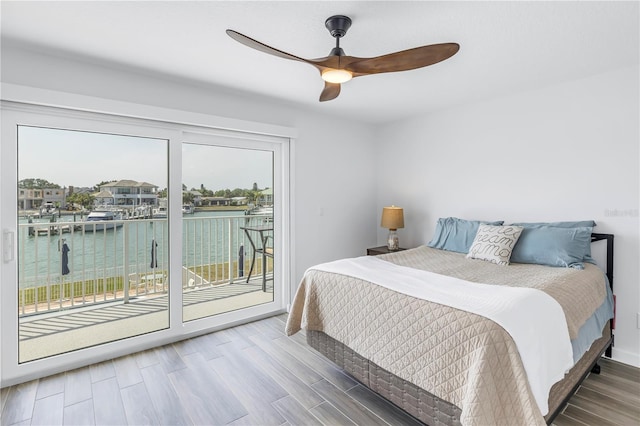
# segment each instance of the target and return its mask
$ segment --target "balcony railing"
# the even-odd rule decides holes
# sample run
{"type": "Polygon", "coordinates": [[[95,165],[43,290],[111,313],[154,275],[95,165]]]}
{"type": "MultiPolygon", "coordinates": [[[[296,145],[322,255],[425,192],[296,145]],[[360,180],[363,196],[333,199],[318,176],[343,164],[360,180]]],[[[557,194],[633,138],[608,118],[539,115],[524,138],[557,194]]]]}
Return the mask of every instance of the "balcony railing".
{"type": "MultiPolygon", "coordinates": [[[[61,221],[60,222],[19,223],[18,276],[19,285],[18,302],[20,316],[24,316],[112,302],[128,303],[143,298],[166,294],[169,288],[169,269],[168,252],[169,244],[167,219],[155,219],[113,220],[90,222],[61,221]]],[[[248,275],[252,250],[246,234],[241,228],[271,224],[271,215],[184,216],[182,217],[183,239],[181,285],[184,292],[246,280],[248,275]]],[[[250,278],[261,281],[263,263],[257,259],[250,278]]],[[[273,263],[269,258],[266,273],[272,275],[273,263]]]]}

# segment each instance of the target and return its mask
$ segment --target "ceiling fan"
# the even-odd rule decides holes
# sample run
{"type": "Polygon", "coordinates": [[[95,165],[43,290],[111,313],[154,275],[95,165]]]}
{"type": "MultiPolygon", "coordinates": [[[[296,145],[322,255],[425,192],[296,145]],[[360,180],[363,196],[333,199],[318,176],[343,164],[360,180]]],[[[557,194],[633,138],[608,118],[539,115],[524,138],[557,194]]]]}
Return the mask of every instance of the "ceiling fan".
{"type": "Polygon", "coordinates": [[[370,58],[363,58],[346,55],[340,45],[340,38],[344,36],[350,27],[352,22],[349,17],[342,15],[336,15],[328,18],[325,22],[325,26],[336,40],[336,44],[327,57],[315,59],[305,59],[274,48],[228,28],[225,32],[235,40],[247,46],[265,53],[286,59],[304,62],[317,68],[320,72],[325,84],[319,99],[322,102],[334,99],[340,94],[341,84],[350,80],[351,78],[373,74],[411,70],[431,65],[447,59],[454,55],[459,49],[459,43],[447,43],[428,45],[370,58]]]}

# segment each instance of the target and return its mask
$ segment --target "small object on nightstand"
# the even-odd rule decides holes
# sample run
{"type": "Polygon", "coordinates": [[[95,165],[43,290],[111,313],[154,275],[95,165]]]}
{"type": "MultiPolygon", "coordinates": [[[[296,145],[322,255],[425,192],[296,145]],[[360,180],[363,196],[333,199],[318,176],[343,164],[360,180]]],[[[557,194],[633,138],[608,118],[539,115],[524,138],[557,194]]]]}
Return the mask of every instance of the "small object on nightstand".
{"type": "Polygon", "coordinates": [[[367,255],[372,256],[390,253],[394,253],[398,251],[407,250],[404,248],[398,248],[398,250],[389,250],[388,246],[383,246],[375,247],[371,248],[367,248],[367,255]]]}
{"type": "Polygon", "coordinates": [[[396,231],[399,228],[403,228],[404,226],[403,209],[393,205],[389,207],[384,207],[381,220],[381,227],[389,229],[389,232],[387,244],[389,251],[395,251],[399,250],[399,240],[396,231]]]}

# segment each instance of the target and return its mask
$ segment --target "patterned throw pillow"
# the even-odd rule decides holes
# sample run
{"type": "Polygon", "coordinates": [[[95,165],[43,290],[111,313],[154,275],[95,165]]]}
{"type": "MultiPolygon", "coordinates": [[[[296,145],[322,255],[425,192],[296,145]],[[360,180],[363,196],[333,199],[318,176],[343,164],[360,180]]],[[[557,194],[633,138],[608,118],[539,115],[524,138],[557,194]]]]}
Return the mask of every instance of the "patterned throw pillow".
{"type": "Polygon", "coordinates": [[[510,258],[513,250],[524,228],[520,226],[502,226],[480,225],[471,247],[466,257],[469,258],[488,261],[500,265],[509,265],[510,258]]]}

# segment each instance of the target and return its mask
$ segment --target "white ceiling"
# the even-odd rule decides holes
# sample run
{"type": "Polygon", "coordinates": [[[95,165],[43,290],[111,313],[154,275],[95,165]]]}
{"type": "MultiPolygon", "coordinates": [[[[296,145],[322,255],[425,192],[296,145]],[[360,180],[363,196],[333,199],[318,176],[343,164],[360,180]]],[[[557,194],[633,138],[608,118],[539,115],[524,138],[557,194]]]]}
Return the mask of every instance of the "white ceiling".
{"type": "Polygon", "coordinates": [[[198,84],[230,87],[369,122],[394,120],[419,113],[531,89],[637,64],[639,60],[639,2],[548,2],[322,1],[314,2],[176,1],[38,2],[1,0],[3,42],[45,50],[49,53],[75,56],[98,63],[198,84]],[[347,55],[371,57],[428,44],[454,42],[461,44],[461,50],[449,60],[418,70],[361,77],[344,84],[341,95],[334,101],[318,103],[323,84],[316,69],[306,64],[274,57],[251,49],[234,41],[224,33],[228,27],[276,48],[304,58],[326,57],[335,42],[324,26],[325,19],[334,14],[344,14],[352,18],[353,25],[340,43],[347,55]]]}

